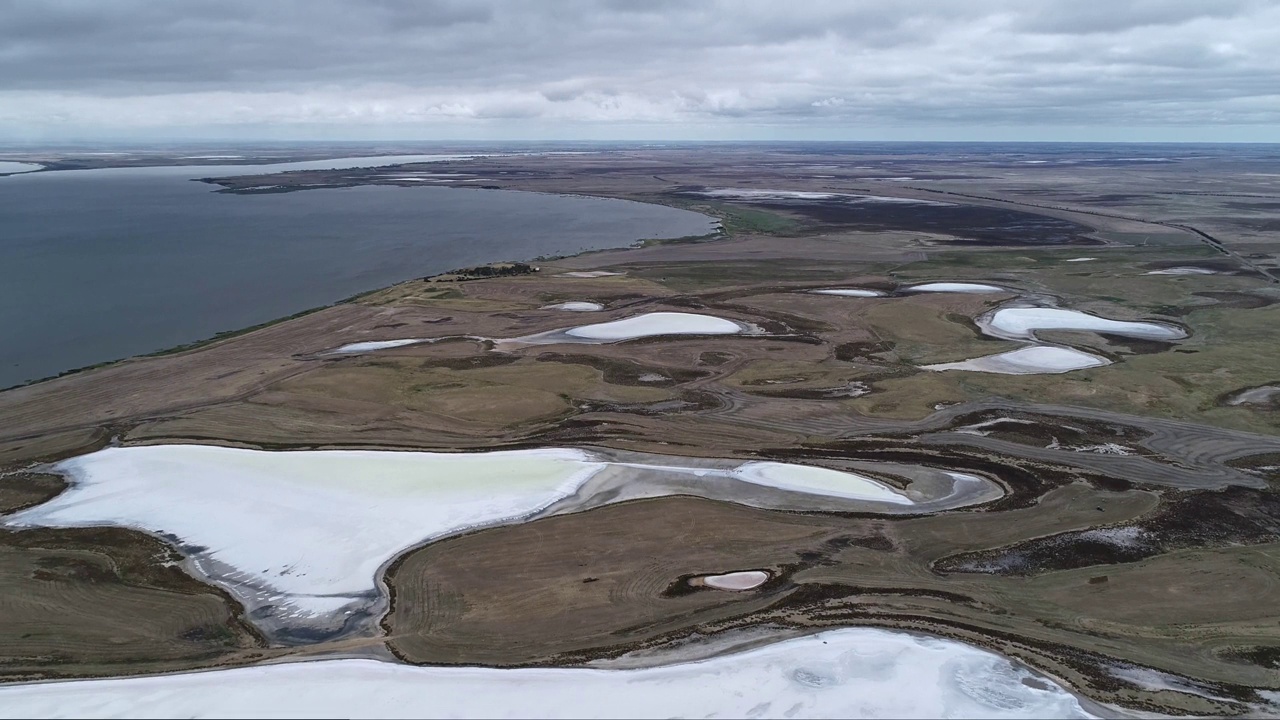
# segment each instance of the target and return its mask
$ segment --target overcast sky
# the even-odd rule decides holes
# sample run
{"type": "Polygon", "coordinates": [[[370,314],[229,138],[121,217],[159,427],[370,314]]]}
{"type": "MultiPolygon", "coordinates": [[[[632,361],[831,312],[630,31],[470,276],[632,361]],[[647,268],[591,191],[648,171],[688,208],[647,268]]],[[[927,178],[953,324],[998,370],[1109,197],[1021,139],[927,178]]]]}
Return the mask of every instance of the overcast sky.
{"type": "Polygon", "coordinates": [[[0,140],[110,138],[491,139],[864,139],[1223,140],[1280,141],[1280,0],[874,0],[663,1],[311,0],[0,0],[0,140]]]}

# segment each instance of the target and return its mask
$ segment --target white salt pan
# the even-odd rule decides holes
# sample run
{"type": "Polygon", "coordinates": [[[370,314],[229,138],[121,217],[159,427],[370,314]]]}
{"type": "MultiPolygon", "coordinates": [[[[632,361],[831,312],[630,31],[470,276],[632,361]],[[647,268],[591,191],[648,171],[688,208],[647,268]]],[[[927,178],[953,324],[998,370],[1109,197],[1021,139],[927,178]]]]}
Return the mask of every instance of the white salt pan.
{"type": "Polygon", "coordinates": [[[1005,374],[1051,374],[1107,365],[1111,362],[1105,358],[1070,348],[1047,346],[1031,346],[1007,352],[964,361],[923,366],[923,369],[936,371],[959,370],[1005,374]]]}
{"type": "Polygon", "coordinates": [[[986,320],[980,320],[979,324],[996,336],[1014,339],[1032,339],[1035,331],[1056,329],[1092,331],[1141,338],[1166,340],[1184,338],[1186,333],[1175,327],[1146,322],[1118,321],[1104,318],[1073,310],[1050,308],[1003,308],[993,313],[986,320]]]}
{"type": "Polygon", "coordinates": [[[557,275],[558,277],[581,278],[596,278],[622,275],[622,273],[605,271],[572,271],[557,275]]]}
{"type": "Polygon", "coordinates": [[[878,481],[866,476],[819,467],[770,462],[748,462],[733,471],[732,477],[748,482],[786,490],[859,500],[909,505],[914,502],[878,481]]]}
{"type": "Polygon", "coordinates": [[[1078,262],[1093,261],[1098,259],[1094,257],[1078,257],[1076,258],[1067,259],[1065,262],[1078,262]]]}
{"type": "Polygon", "coordinates": [[[737,653],[679,665],[627,670],[576,668],[501,669],[458,667],[417,667],[355,658],[269,665],[162,676],[54,682],[0,686],[0,717],[189,718],[255,717],[372,718],[592,718],[749,717],[860,718],[1089,718],[1074,696],[1057,684],[990,652],[952,641],[868,628],[850,628],[787,640],[737,653]]]}
{"type": "Polygon", "coordinates": [[[1216,271],[1210,269],[1197,267],[1175,267],[1172,268],[1150,271],[1144,274],[1149,275],[1207,275],[1216,274],[1216,271]]]}
{"type": "Polygon", "coordinates": [[[952,282],[937,282],[912,286],[902,289],[906,292],[943,292],[966,293],[1000,293],[1009,292],[1007,289],[987,284],[952,282]]]}
{"type": "Polygon", "coordinates": [[[541,309],[551,309],[574,312],[591,312],[603,310],[603,305],[594,302],[576,301],[571,301],[543,306],[541,309]]]}
{"type": "Polygon", "coordinates": [[[768,581],[769,573],[762,571],[740,571],[729,573],[703,576],[701,579],[704,585],[717,589],[731,591],[744,591],[756,588],[768,581]]]}
{"type": "Polygon", "coordinates": [[[369,341],[352,343],[341,346],[329,352],[336,354],[350,354],[367,352],[427,342],[430,339],[421,339],[411,338],[409,339],[404,339],[381,341],[369,341]]]}
{"type": "Polygon", "coordinates": [[[812,293],[817,294],[856,297],[881,297],[885,295],[883,292],[874,290],[854,288],[837,288],[835,289],[823,289],[809,291],[812,293]]]}
{"type": "Polygon", "coordinates": [[[708,315],[674,312],[655,312],[615,321],[582,326],[567,330],[564,334],[577,338],[614,341],[653,336],[686,334],[713,335],[742,333],[743,329],[738,323],[708,315]]]}
{"type": "Polygon", "coordinates": [[[1274,399],[1280,399],[1280,386],[1259,386],[1261,387],[1247,389],[1239,392],[1228,399],[1228,405],[1237,406],[1245,404],[1266,404],[1270,402],[1274,399]]]}

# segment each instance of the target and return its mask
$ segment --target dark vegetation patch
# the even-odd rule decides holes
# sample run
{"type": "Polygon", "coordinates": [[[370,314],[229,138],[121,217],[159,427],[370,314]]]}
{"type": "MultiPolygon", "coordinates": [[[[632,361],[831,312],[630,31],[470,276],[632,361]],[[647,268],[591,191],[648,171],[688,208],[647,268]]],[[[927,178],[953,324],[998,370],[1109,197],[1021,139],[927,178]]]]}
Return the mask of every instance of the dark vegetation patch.
{"type": "MultiPolygon", "coordinates": [[[[1177,344],[1173,342],[1136,338],[1107,333],[1096,333],[1113,346],[1117,346],[1126,350],[1131,354],[1143,355],[1148,354],[1157,354],[1171,350],[1177,344]]],[[[1170,315],[1174,313],[1164,312],[1160,314],[1170,315]]]]}
{"type": "Polygon", "coordinates": [[[1257,211],[1280,210],[1280,202],[1261,201],[1259,202],[1247,202],[1230,201],[1223,203],[1225,207],[1237,210],[1250,211],[1257,211]]]}
{"type": "Polygon", "coordinates": [[[1225,461],[1226,465],[1237,469],[1259,473],[1272,480],[1280,482],[1280,453],[1264,453],[1235,458],[1225,461]]]}
{"type": "Polygon", "coordinates": [[[68,485],[61,476],[47,473],[36,473],[20,472],[0,477],[0,515],[7,515],[28,508],[40,505],[59,495],[68,485]]]}
{"type": "Polygon", "coordinates": [[[1233,259],[1222,257],[1203,257],[1189,260],[1185,259],[1180,260],[1176,259],[1151,261],[1142,266],[1149,270],[1161,270],[1182,267],[1198,267],[1225,273],[1235,272],[1240,269],[1240,265],[1233,259]]]}
{"type": "Polygon", "coordinates": [[[960,238],[953,244],[967,245],[1022,246],[1099,245],[1101,241],[1086,236],[1093,229],[1067,220],[1015,210],[968,205],[938,205],[891,202],[848,202],[837,200],[763,200],[743,204],[798,215],[819,226],[815,229],[846,229],[866,231],[908,231],[934,233],[960,238]]]}
{"type": "Polygon", "coordinates": [[[665,305],[690,310],[706,310],[708,306],[701,297],[690,295],[684,296],[676,296],[663,298],[661,302],[665,305]]]}
{"type": "Polygon", "coordinates": [[[513,263],[498,263],[458,269],[422,279],[437,282],[462,281],[485,279],[499,277],[508,277],[532,274],[538,272],[539,268],[526,263],[517,262],[513,263]]]}
{"type": "Polygon", "coordinates": [[[1280,532],[1280,493],[1233,486],[1220,490],[1177,493],[1167,499],[1155,513],[1135,522],[1112,527],[1067,532],[1025,541],[998,549],[953,555],[934,562],[934,569],[943,572],[967,572],[1019,576],[1136,561],[1181,549],[1263,544],[1275,541],[1280,532]]]}
{"type": "MultiPolygon", "coordinates": [[[[686,390],[681,392],[678,398],[648,403],[615,403],[588,400],[578,403],[578,409],[582,412],[604,412],[651,416],[660,416],[703,411],[723,408],[725,404],[716,393],[697,390],[686,390]]],[[[607,423],[584,419],[574,432],[578,442],[590,442],[599,441],[608,437],[624,437],[625,433],[619,433],[617,427],[611,427],[609,433],[593,433],[592,430],[604,427],[607,423]]],[[[557,432],[553,430],[550,435],[544,434],[537,436],[543,438],[549,438],[557,432]]]]}
{"type": "Polygon", "coordinates": [[[705,351],[700,354],[696,364],[714,367],[721,366],[733,360],[736,357],[730,353],[718,351],[705,351]]]}
{"type": "Polygon", "coordinates": [[[1031,413],[989,410],[961,414],[952,419],[949,429],[954,431],[975,425],[984,425],[980,429],[989,437],[1031,446],[1044,447],[1056,442],[1066,446],[1087,446],[1111,443],[1124,444],[1139,452],[1143,452],[1140,443],[1148,437],[1149,433],[1133,426],[1074,417],[1066,418],[1038,415],[1031,413]]]}
{"type": "Polygon", "coordinates": [[[691,369],[647,366],[637,362],[609,357],[583,354],[543,353],[536,357],[536,361],[584,365],[601,371],[605,382],[609,384],[665,388],[708,377],[711,373],[691,369]]]}
{"type": "Polygon", "coordinates": [[[1120,535],[1126,542],[1118,542],[1112,539],[1115,528],[1069,532],[1025,542],[995,551],[983,551],[954,555],[938,560],[933,567],[938,572],[977,573],[1012,576],[1026,576],[1044,572],[1134,562],[1161,554],[1161,549],[1139,534],[1129,541],[1127,534],[1120,535]]]}
{"type": "Polygon", "coordinates": [[[892,353],[896,347],[896,342],[880,340],[876,341],[851,342],[838,345],[834,348],[834,355],[837,360],[848,362],[883,362],[883,358],[873,357],[882,353],[892,353]]]}
{"type": "Polygon", "coordinates": [[[1274,303],[1273,299],[1245,292],[1216,291],[1193,292],[1195,296],[1208,298],[1216,300],[1219,304],[1226,307],[1244,309],[1254,309],[1268,306],[1274,303]]]}
{"type": "Polygon", "coordinates": [[[1267,646],[1251,645],[1249,646],[1238,646],[1227,648],[1219,652],[1219,656],[1228,661],[1275,669],[1280,669],[1280,647],[1274,646],[1267,646]]]}

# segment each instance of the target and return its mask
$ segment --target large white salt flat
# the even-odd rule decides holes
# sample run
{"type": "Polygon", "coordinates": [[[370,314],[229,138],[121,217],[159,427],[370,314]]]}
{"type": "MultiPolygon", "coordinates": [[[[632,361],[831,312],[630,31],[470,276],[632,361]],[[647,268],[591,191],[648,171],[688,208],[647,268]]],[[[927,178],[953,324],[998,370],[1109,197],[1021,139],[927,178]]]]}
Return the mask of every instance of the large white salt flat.
{"type": "Polygon", "coordinates": [[[466,528],[524,517],[571,493],[603,466],[581,451],[548,449],[478,454],[358,451],[269,452],[192,444],[110,448],[59,463],[57,469],[70,475],[73,485],[54,500],[5,519],[10,526],[127,526],[178,537],[185,544],[202,547],[200,558],[232,568],[219,578],[252,606],[272,598],[279,614],[324,615],[376,594],[375,577],[380,566],[409,545],[466,528]]]}
{"type": "Polygon", "coordinates": [[[822,289],[809,291],[814,294],[867,298],[874,297],[881,297],[886,294],[880,291],[857,288],[835,288],[831,289],[822,289]]]}
{"type": "Polygon", "coordinates": [[[870,628],[853,628],[825,632],[696,662],[629,670],[566,668],[503,669],[412,666],[353,659],[280,664],[162,676],[0,686],[0,717],[169,718],[307,717],[312,718],[660,718],[684,717],[915,718],[1090,718],[1077,699],[1059,685],[997,655],[961,643],[870,628]]]}
{"type": "Polygon", "coordinates": [[[582,326],[566,330],[565,334],[575,338],[615,341],[654,336],[687,334],[712,335],[741,333],[744,329],[739,324],[725,319],[707,315],[677,312],[654,312],[610,322],[582,326]]]}
{"type": "Polygon", "coordinates": [[[1138,338],[1166,340],[1184,338],[1186,333],[1179,328],[1149,322],[1119,321],[1100,317],[1074,310],[1054,308],[1003,308],[980,320],[978,324],[996,336],[1014,339],[1031,339],[1037,330],[1082,330],[1120,335],[1138,338]]]}
{"type": "MultiPolygon", "coordinates": [[[[615,462],[573,448],[486,453],[448,453],[327,450],[279,452],[194,445],[155,445],[110,448],[58,463],[53,469],[69,476],[72,486],[54,499],[1,520],[3,526],[127,526],[177,539],[202,574],[239,597],[266,631],[299,638],[311,632],[338,633],[349,615],[362,617],[379,603],[378,568],[412,545],[475,527],[523,520],[575,495],[603,468],[674,473],[702,478],[723,478],[817,497],[911,506],[914,501],[872,478],[837,470],[775,462],[715,463],[693,468],[674,458],[663,464],[615,462]]],[[[628,480],[637,498],[685,493],[682,485],[646,484],[643,473],[628,480]]]]}
{"type": "Polygon", "coordinates": [[[543,306],[541,309],[551,309],[574,312],[593,312],[603,310],[604,306],[598,303],[583,301],[570,301],[543,306]]]}
{"type": "Polygon", "coordinates": [[[963,361],[922,366],[923,369],[936,371],[957,370],[1004,374],[1054,374],[1111,364],[1108,359],[1071,348],[1048,346],[1032,346],[998,354],[963,361]]]}
{"type": "Polygon", "coordinates": [[[910,505],[913,501],[882,483],[867,476],[820,467],[761,461],[745,463],[731,473],[732,477],[744,481],[785,490],[858,500],[910,505]]]}
{"type": "Polygon", "coordinates": [[[903,288],[903,292],[931,292],[954,293],[972,293],[977,294],[1010,292],[1007,289],[989,284],[954,282],[933,282],[903,288]]]}

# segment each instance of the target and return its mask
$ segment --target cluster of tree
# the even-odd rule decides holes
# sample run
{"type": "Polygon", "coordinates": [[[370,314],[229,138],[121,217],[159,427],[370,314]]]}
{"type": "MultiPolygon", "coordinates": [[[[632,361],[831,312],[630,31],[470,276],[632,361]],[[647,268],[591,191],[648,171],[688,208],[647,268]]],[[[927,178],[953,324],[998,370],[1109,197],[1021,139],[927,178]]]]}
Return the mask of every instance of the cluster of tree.
{"type": "Polygon", "coordinates": [[[454,270],[446,274],[466,279],[485,278],[531,274],[539,271],[538,267],[523,263],[512,263],[499,265],[487,265],[454,270]]]}

